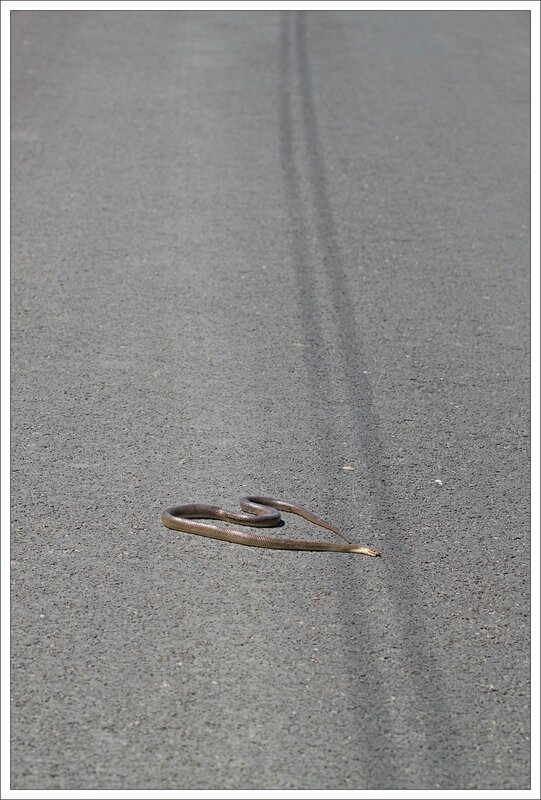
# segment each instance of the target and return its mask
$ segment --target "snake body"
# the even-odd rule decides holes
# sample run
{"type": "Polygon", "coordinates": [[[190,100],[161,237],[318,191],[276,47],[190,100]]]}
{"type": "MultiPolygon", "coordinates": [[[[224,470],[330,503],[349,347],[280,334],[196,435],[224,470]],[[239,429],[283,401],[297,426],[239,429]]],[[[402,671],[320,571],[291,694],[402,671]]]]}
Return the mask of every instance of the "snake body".
{"type": "Polygon", "coordinates": [[[380,556],[379,552],[372,548],[359,546],[349,541],[335,526],[302,507],[282,500],[264,496],[248,496],[240,499],[241,512],[233,512],[214,505],[194,503],[175,506],[164,510],[161,515],[161,521],[167,528],[243,545],[282,550],[320,551],[334,552],[359,553],[374,557],[380,556]],[[212,519],[235,523],[246,526],[271,527],[278,525],[281,520],[280,511],[296,514],[321,527],[331,531],[342,539],[346,544],[281,538],[244,532],[197,520],[212,519]]]}

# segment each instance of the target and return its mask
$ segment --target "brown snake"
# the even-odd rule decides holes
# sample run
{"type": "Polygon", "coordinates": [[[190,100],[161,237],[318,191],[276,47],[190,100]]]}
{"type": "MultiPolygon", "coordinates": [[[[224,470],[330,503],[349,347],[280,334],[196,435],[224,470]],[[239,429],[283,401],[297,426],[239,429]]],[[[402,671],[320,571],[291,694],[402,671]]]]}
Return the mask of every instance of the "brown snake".
{"type": "Polygon", "coordinates": [[[351,542],[335,527],[306,509],[279,499],[262,496],[242,497],[239,502],[242,512],[230,512],[218,506],[196,503],[180,505],[164,510],[161,515],[161,521],[168,528],[243,545],[274,549],[289,550],[359,553],[374,557],[380,556],[379,552],[372,548],[359,546],[351,542]],[[344,540],[346,544],[279,538],[242,532],[210,523],[195,521],[202,519],[215,519],[249,526],[270,527],[278,525],[281,520],[281,511],[297,514],[316,525],[331,531],[344,540]]]}

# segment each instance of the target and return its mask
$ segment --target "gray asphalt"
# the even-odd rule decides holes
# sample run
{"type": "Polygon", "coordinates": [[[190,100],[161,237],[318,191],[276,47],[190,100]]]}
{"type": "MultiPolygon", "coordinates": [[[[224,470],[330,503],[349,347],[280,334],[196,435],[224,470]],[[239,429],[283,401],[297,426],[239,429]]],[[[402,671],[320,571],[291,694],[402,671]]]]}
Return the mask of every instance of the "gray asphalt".
{"type": "MultiPolygon", "coordinates": [[[[529,18],[528,12],[18,12],[12,13],[12,788],[22,789],[527,789],[529,778],[529,18]],[[334,520],[359,543],[380,548],[384,557],[267,551],[167,531],[158,520],[163,506],[190,500],[236,506],[238,497],[251,492],[283,496],[334,520]]],[[[305,537],[314,531],[290,517],[285,530],[305,537]]]]}

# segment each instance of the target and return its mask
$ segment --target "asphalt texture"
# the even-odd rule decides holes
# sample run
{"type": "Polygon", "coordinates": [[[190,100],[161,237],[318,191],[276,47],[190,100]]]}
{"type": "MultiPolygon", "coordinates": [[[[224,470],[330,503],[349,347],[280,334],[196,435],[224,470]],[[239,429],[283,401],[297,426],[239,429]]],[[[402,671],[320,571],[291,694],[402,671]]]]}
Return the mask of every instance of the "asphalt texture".
{"type": "MultiPolygon", "coordinates": [[[[527,789],[529,778],[529,18],[528,12],[71,12],[12,12],[12,788],[22,789],[527,789]],[[355,555],[269,551],[167,531],[158,518],[164,506],[193,500],[234,507],[249,492],[281,496],[331,519],[356,541],[382,550],[381,560],[355,555]]],[[[282,531],[304,537],[321,533],[290,516],[282,531]]]]}

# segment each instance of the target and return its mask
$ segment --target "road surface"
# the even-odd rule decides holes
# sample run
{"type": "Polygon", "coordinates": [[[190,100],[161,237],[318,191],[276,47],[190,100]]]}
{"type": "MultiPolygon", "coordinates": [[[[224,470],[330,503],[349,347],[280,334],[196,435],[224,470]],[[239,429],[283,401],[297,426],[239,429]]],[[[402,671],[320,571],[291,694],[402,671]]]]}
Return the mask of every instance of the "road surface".
{"type": "MultiPolygon", "coordinates": [[[[74,12],[20,11],[12,14],[12,787],[18,789],[526,789],[529,785],[529,21],[528,12],[74,12]],[[283,496],[333,520],[361,544],[382,550],[382,559],[336,554],[265,551],[174,533],[159,524],[164,506],[193,500],[234,506],[248,492],[283,496]]],[[[293,517],[285,530],[300,537],[320,533],[293,517]]]]}

